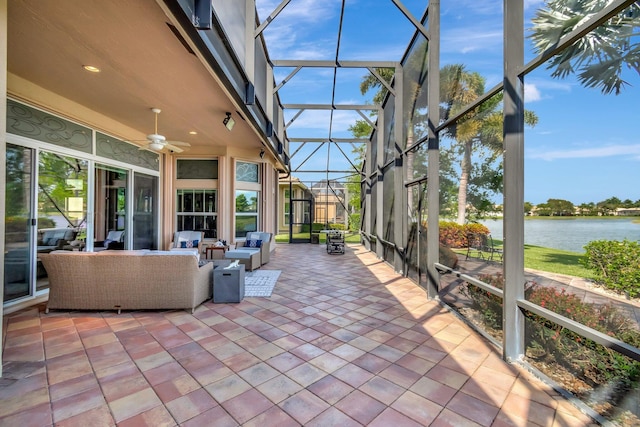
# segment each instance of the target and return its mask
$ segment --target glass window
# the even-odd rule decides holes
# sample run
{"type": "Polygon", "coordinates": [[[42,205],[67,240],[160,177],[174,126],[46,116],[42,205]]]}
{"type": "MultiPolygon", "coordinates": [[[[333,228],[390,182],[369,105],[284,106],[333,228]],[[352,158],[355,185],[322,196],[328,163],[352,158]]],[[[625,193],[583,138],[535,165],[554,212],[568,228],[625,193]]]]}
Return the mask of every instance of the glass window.
{"type": "Polygon", "coordinates": [[[177,159],[177,179],[218,179],[218,160],[216,159],[190,160],[188,159],[177,159]]]}
{"type": "Polygon", "coordinates": [[[286,201],[284,205],[284,223],[285,225],[289,225],[290,223],[290,202],[286,201]]]}
{"type": "Polygon", "coordinates": [[[179,189],[177,192],[176,206],[177,224],[177,231],[189,230],[198,231],[203,231],[206,238],[217,239],[217,190],[209,190],[179,189]]]}
{"type": "Polygon", "coordinates": [[[257,231],[258,227],[258,209],[259,191],[237,190],[235,200],[236,213],[235,218],[235,238],[244,238],[247,232],[257,231]]]}
{"type": "Polygon", "coordinates": [[[259,165],[255,163],[251,163],[238,161],[236,164],[236,181],[248,182],[253,183],[259,183],[259,165]]]}

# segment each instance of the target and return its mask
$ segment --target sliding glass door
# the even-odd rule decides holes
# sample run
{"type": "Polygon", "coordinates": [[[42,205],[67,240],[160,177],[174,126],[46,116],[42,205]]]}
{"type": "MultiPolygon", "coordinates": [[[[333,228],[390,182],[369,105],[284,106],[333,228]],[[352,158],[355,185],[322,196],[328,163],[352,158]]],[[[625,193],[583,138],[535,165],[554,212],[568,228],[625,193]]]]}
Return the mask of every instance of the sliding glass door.
{"type": "MultiPolygon", "coordinates": [[[[37,208],[38,212],[37,227],[37,255],[51,252],[55,250],[79,250],[81,246],[80,242],[85,240],[86,236],[87,211],[88,161],[41,150],[38,157],[38,165],[37,208]]],[[[47,289],[49,285],[47,274],[39,259],[36,259],[36,291],[47,289]]]]}
{"type": "Polygon", "coordinates": [[[38,152],[34,149],[7,144],[5,203],[5,249],[4,302],[35,295],[37,291],[47,289],[49,285],[46,271],[40,262],[39,255],[57,250],[80,250],[80,241],[86,234],[87,196],[87,161],[45,151],[38,152]]]}
{"type": "Polygon", "coordinates": [[[31,234],[34,229],[32,218],[34,219],[32,198],[34,169],[34,163],[33,159],[35,150],[8,144],[6,148],[5,226],[4,289],[4,302],[31,295],[31,280],[32,270],[30,261],[31,257],[31,234]]]}
{"type": "Polygon", "coordinates": [[[133,249],[147,249],[154,250],[158,249],[158,177],[135,172],[134,177],[134,191],[133,240],[133,249]]]}
{"type": "Polygon", "coordinates": [[[127,202],[127,188],[129,175],[128,171],[123,169],[104,165],[97,165],[95,169],[95,192],[94,225],[94,242],[104,242],[111,231],[125,231],[125,234],[118,234],[122,238],[121,245],[115,245],[120,248],[126,248],[127,202]]]}

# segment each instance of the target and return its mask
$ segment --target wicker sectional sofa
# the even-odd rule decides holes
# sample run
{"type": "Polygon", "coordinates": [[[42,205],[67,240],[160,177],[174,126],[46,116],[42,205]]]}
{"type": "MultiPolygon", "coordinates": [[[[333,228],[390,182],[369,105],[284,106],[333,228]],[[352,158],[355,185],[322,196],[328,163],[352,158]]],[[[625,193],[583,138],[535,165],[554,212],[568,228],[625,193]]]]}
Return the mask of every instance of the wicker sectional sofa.
{"type": "Polygon", "coordinates": [[[109,310],[168,309],[193,309],[212,296],[212,263],[208,263],[200,267],[194,254],[178,252],[144,251],[119,251],[87,252],[55,251],[40,257],[48,274],[50,287],[47,309],[109,310]]]}

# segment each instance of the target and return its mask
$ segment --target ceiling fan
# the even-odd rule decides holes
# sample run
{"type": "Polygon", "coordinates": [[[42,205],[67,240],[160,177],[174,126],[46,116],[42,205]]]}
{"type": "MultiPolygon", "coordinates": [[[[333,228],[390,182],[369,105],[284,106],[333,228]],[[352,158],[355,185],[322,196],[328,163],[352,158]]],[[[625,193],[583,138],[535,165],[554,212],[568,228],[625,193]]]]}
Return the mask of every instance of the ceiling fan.
{"type": "Polygon", "coordinates": [[[165,147],[174,152],[179,153],[185,151],[186,147],[190,147],[190,144],[186,142],[176,141],[167,141],[165,137],[158,133],[158,114],[162,111],[158,108],[152,108],[151,110],[155,115],[155,124],[154,133],[147,135],[146,144],[139,148],[144,149],[155,151],[160,151],[165,147]]]}

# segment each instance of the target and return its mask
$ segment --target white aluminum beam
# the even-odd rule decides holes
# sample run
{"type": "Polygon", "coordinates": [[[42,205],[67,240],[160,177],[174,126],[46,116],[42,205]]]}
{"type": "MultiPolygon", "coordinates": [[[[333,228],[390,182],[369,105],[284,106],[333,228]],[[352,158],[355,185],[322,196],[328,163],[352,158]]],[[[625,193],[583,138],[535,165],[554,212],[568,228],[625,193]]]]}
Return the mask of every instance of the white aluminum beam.
{"type": "Polygon", "coordinates": [[[334,138],[287,138],[291,142],[298,142],[321,143],[326,142],[343,143],[368,143],[371,141],[367,138],[338,138],[332,137],[334,138]]]}
{"type": "MultiPolygon", "coordinates": [[[[254,38],[257,38],[275,18],[282,11],[284,7],[286,7],[291,0],[283,0],[265,20],[260,25],[255,31],[254,38]]],[[[246,16],[251,16],[255,13],[252,11],[251,15],[246,16]]]]}
{"type": "Polygon", "coordinates": [[[379,106],[372,104],[356,105],[338,104],[334,105],[328,104],[283,104],[283,109],[296,109],[323,110],[377,110],[379,106]]]}
{"type": "Polygon", "coordinates": [[[378,68],[396,68],[400,63],[396,61],[366,61],[344,60],[339,62],[328,60],[272,60],[271,63],[274,67],[299,67],[297,66],[315,68],[367,68],[371,67],[378,68]]]}
{"type": "MultiPolygon", "coordinates": [[[[429,33],[420,22],[420,21],[416,19],[402,3],[398,0],[391,0],[405,16],[416,28],[428,41],[430,41],[430,37],[429,33]]],[[[431,2],[429,2],[429,7],[431,7],[431,2]]]]}

